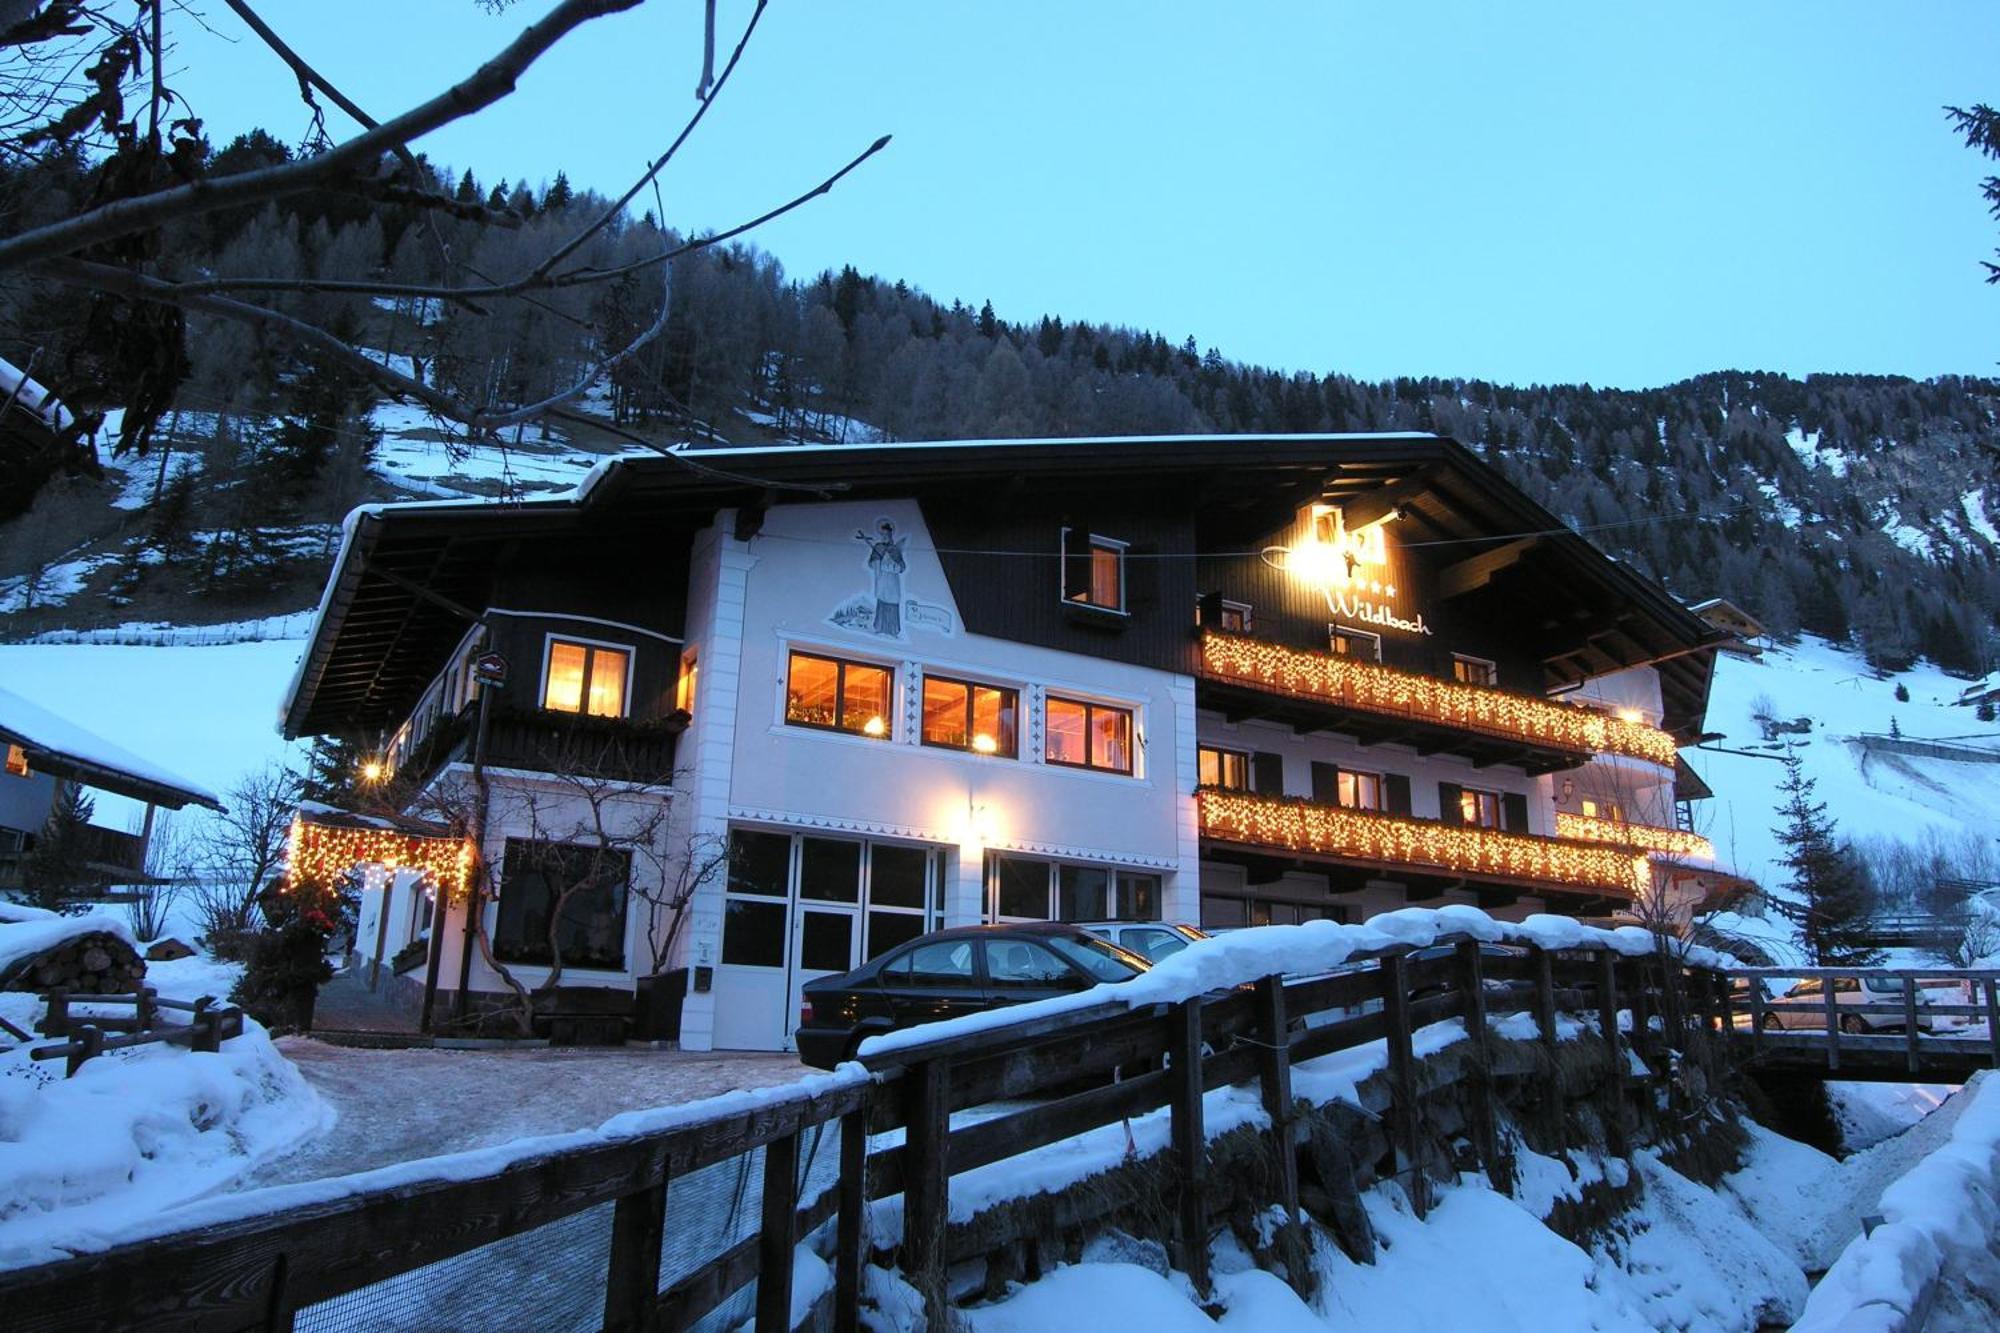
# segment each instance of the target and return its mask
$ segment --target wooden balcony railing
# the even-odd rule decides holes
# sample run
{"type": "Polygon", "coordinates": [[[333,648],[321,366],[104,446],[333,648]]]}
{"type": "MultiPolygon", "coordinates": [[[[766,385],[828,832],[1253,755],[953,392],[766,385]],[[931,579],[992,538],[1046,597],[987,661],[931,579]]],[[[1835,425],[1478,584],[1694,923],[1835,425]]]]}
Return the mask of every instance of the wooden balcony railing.
{"type": "Polygon", "coordinates": [[[1556,836],[1566,839],[1636,848],[1680,858],[1713,859],[1714,846],[1707,837],[1688,831],[1625,821],[1611,820],[1558,811],[1556,817],[1556,836]]]}
{"type": "Polygon", "coordinates": [[[1249,636],[1206,630],[1200,636],[1199,672],[1203,677],[1339,709],[1401,720],[1423,728],[1445,728],[1535,749],[1569,753],[1581,759],[1597,755],[1618,755],[1672,767],[1679,750],[1673,736],[1659,728],[1534,696],[1430,677],[1340,655],[1302,651],[1249,636]]]}
{"type": "Polygon", "coordinates": [[[1511,883],[1635,897],[1651,884],[1647,858],[1630,848],[1444,823],[1205,787],[1197,793],[1202,836],[1221,842],[1316,855],[1381,867],[1441,871],[1511,883]]]}
{"type": "MultiPolygon", "coordinates": [[[[665,786],[671,783],[680,726],[668,720],[645,721],[496,706],[489,721],[486,763],[492,767],[616,779],[665,786]]],[[[476,731],[477,705],[475,701],[453,717],[440,719],[396,770],[411,787],[422,788],[445,764],[470,761],[476,731]]]]}

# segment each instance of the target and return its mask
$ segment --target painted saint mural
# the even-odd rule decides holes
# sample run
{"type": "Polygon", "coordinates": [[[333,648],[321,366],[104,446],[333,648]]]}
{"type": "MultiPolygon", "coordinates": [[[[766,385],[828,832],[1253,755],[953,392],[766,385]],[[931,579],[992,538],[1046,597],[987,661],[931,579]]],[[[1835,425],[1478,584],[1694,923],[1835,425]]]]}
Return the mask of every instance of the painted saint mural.
{"type": "Polygon", "coordinates": [[[954,632],[951,612],[944,607],[905,596],[905,575],[909,572],[908,535],[898,536],[894,522],[884,517],[877,522],[872,533],[858,528],[852,536],[866,548],[865,565],[870,579],[867,591],[845,601],[829,616],[830,622],[851,630],[902,640],[907,628],[919,628],[948,635],[954,632]]]}

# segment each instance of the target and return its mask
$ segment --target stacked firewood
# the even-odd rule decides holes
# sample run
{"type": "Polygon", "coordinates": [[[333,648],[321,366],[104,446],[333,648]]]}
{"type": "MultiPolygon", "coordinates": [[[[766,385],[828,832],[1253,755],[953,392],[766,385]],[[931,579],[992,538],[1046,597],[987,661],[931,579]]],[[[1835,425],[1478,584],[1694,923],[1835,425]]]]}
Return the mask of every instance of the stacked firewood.
{"type": "Polygon", "coordinates": [[[109,932],[84,933],[37,955],[19,961],[0,978],[0,989],[43,992],[59,986],[75,994],[129,994],[137,990],[146,975],[146,963],[132,946],[109,932]]]}

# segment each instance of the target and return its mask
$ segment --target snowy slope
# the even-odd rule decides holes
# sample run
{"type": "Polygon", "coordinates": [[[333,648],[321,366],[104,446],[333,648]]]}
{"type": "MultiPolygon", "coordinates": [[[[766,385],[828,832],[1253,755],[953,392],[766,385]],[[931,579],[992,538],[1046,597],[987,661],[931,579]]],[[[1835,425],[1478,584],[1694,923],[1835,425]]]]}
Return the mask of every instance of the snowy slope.
{"type": "Polygon", "coordinates": [[[1761,661],[1725,656],[1719,661],[1705,729],[1726,735],[1719,747],[1684,750],[1688,762],[1716,792],[1716,799],[1697,811],[1697,826],[1714,841],[1720,860],[1767,887],[1785,883],[1773,828],[1786,746],[1794,746],[1841,836],[1862,842],[1881,837],[1915,841],[1932,829],[1955,840],[1968,830],[1986,836],[2000,818],[2000,766],[1867,752],[1851,738],[1863,733],[1887,733],[1893,720],[1903,736],[2000,751],[2000,726],[1979,723],[1971,709],[1952,705],[1967,683],[1925,665],[1886,679],[1876,679],[1859,655],[1807,637],[1793,647],[1768,649],[1761,661]],[[1810,731],[1767,740],[1755,715],[1766,703],[1779,720],[1811,719],[1810,731]],[[1908,703],[1894,699],[1898,683],[1909,691],[1908,703]]]}

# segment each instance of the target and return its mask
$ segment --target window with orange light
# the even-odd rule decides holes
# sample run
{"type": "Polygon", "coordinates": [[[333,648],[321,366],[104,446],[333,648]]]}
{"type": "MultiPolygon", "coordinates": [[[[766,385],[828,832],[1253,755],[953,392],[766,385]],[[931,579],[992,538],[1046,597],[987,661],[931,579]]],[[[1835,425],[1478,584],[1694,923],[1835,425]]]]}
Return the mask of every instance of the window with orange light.
{"type": "Polygon", "coordinates": [[[874,739],[887,739],[890,735],[893,680],[890,668],[796,651],[789,658],[785,719],[788,724],[846,732],[874,739]]]}
{"type": "Polygon", "coordinates": [[[608,717],[626,716],[626,694],[631,655],[629,650],[582,642],[554,639],[550,641],[545,673],[542,707],[548,710],[608,717]]]}
{"type": "Polygon", "coordinates": [[[1046,706],[1046,760],[1051,764],[1089,768],[1127,774],[1133,771],[1132,735],[1133,721],[1131,710],[1050,696],[1046,706]]]}
{"type": "Polygon", "coordinates": [[[20,777],[30,777],[30,769],[25,750],[19,745],[9,744],[6,749],[5,772],[10,775],[20,777]]]}
{"type": "Polygon", "coordinates": [[[682,655],[680,673],[676,683],[675,701],[677,710],[692,715],[698,684],[698,659],[695,651],[689,650],[682,655]]]}
{"type": "Polygon", "coordinates": [[[1198,781],[1201,786],[1237,791],[1248,791],[1250,787],[1249,774],[1250,759],[1248,753],[1211,747],[1198,747],[1198,781]]]}
{"type": "Polygon", "coordinates": [[[1498,682],[1496,665],[1493,661],[1454,654],[1453,659],[1453,673],[1455,681],[1478,686],[1495,686],[1498,682]]]}
{"type": "Polygon", "coordinates": [[[940,677],[924,677],[922,744],[1009,758],[1017,756],[1018,695],[1015,690],[940,677]]]}
{"type": "Polygon", "coordinates": [[[1064,600],[1071,603],[1119,613],[1125,612],[1124,564],[1127,548],[1125,543],[1065,527],[1063,531],[1062,592],[1064,600]]]}
{"type": "Polygon", "coordinates": [[[1466,825],[1497,829],[1500,825],[1500,798],[1497,792],[1464,787],[1459,793],[1461,822],[1466,825]]]}

